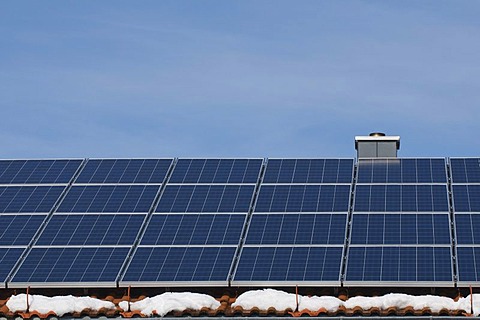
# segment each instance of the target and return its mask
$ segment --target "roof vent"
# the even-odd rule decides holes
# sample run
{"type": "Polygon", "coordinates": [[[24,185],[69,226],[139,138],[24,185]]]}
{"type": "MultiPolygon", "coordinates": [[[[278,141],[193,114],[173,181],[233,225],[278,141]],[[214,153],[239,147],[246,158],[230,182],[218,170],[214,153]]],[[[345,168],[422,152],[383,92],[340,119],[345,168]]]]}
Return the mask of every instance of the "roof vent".
{"type": "Polygon", "coordinates": [[[382,137],[386,136],[385,133],[379,132],[373,132],[368,135],[371,137],[382,137]]]}
{"type": "Polygon", "coordinates": [[[366,136],[355,136],[355,147],[357,151],[357,158],[397,158],[397,152],[400,147],[400,136],[388,136],[384,133],[380,132],[373,132],[366,136]]]}

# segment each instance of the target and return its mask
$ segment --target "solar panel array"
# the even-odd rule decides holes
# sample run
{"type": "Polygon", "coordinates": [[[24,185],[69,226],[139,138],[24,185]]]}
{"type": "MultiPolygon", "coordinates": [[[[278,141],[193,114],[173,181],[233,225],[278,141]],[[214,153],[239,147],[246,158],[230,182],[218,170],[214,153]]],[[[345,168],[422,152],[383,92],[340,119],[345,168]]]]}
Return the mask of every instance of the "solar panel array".
{"type": "Polygon", "coordinates": [[[194,283],[211,286],[217,285],[226,286],[234,256],[239,244],[244,224],[252,203],[256,184],[258,180],[263,160],[259,159],[179,159],[176,164],[137,249],[121,281],[121,285],[170,286],[175,285],[180,286],[194,283]]]}
{"type": "Polygon", "coordinates": [[[478,224],[480,220],[480,158],[452,158],[450,161],[453,203],[455,215],[456,252],[458,285],[463,286],[474,285],[480,283],[480,230],[478,224]]]}
{"type": "Polygon", "coordinates": [[[173,159],[93,159],[87,161],[77,177],[71,176],[72,182],[56,209],[46,222],[44,228],[11,280],[11,286],[116,286],[117,277],[144,221],[152,205],[171,164],[173,159]]]}
{"type": "Polygon", "coordinates": [[[480,158],[413,158],[409,159],[298,159],[72,159],[46,160],[0,160],[0,287],[31,287],[202,286],[391,286],[445,286],[479,284],[480,278],[480,200],[480,158]]]}
{"type": "Polygon", "coordinates": [[[0,287],[5,287],[8,276],[48,216],[54,209],[60,196],[66,189],[70,181],[80,167],[82,160],[0,160],[0,226],[2,226],[0,230],[0,287]]]}
{"type": "Polygon", "coordinates": [[[355,193],[351,227],[351,236],[347,261],[345,279],[345,285],[427,285],[433,283],[440,285],[454,285],[451,251],[451,237],[446,164],[445,159],[361,159],[358,163],[358,176],[355,193]]]}
{"type": "Polygon", "coordinates": [[[323,284],[340,285],[341,267],[349,206],[351,184],[353,177],[353,159],[271,159],[267,163],[265,173],[251,219],[245,241],[233,279],[232,284],[237,285],[323,284]]]}

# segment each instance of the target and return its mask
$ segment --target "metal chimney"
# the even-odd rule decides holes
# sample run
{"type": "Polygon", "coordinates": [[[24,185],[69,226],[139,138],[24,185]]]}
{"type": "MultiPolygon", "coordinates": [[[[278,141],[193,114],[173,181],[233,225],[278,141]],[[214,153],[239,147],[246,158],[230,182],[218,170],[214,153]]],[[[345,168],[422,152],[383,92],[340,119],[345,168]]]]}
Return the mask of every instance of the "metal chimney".
{"type": "Polygon", "coordinates": [[[400,147],[400,136],[386,136],[385,133],[379,132],[374,132],[369,134],[369,136],[355,136],[355,148],[357,151],[357,158],[397,158],[397,152],[400,147]]]}

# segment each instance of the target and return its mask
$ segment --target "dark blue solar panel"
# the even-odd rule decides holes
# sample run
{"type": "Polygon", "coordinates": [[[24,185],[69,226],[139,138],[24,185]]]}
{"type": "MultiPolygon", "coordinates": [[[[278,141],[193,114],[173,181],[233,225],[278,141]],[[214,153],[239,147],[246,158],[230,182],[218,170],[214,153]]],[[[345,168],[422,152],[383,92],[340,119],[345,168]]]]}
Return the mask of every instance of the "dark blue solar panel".
{"type": "Polygon", "coordinates": [[[350,185],[263,185],[260,190],[255,209],[256,212],[347,212],[349,207],[350,195],[350,185]]]}
{"type": "Polygon", "coordinates": [[[241,212],[245,213],[249,211],[254,191],[255,186],[251,185],[169,185],[165,189],[158,206],[155,212],[190,212],[195,213],[208,212],[212,213],[223,212],[241,212]]]}
{"type": "Polygon", "coordinates": [[[353,159],[269,159],[263,181],[265,183],[351,183],[353,176],[353,159]]]}
{"type": "Polygon", "coordinates": [[[83,160],[0,160],[0,184],[36,184],[47,183],[51,184],[56,183],[69,183],[83,160]]]}
{"type": "Polygon", "coordinates": [[[449,211],[447,189],[445,185],[357,185],[355,196],[355,211],[360,212],[428,212],[449,211]]]}
{"type": "Polygon", "coordinates": [[[411,282],[422,281],[435,282],[444,281],[452,281],[451,251],[450,247],[405,247],[390,246],[386,247],[350,247],[348,255],[346,275],[346,281],[387,281],[411,282]]]}
{"type": "Polygon", "coordinates": [[[47,213],[51,211],[55,203],[64,189],[64,187],[56,186],[58,187],[44,186],[25,186],[21,187],[17,186],[13,186],[9,187],[0,187],[0,213],[47,213]]]}
{"type": "Polygon", "coordinates": [[[480,214],[455,214],[454,220],[455,218],[456,236],[457,244],[480,244],[480,214]]]}
{"type": "Polygon", "coordinates": [[[26,258],[13,278],[11,282],[33,282],[50,283],[54,282],[61,283],[88,282],[114,282],[129,251],[129,248],[123,247],[112,248],[110,247],[99,247],[95,248],[89,247],[80,248],[76,247],[55,247],[53,248],[33,248],[26,258]]]}
{"type": "Polygon", "coordinates": [[[45,229],[35,245],[129,245],[133,244],[144,219],[146,215],[130,215],[126,214],[120,215],[110,215],[106,214],[102,215],[88,214],[90,215],[54,215],[47,225],[45,229]]]}
{"type": "Polygon", "coordinates": [[[263,160],[259,159],[179,159],[169,181],[171,183],[256,183],[258,179],[263,160]]]}
{"type": "Polygon", "coordinates": [[[457,265],[457,273],[458,281],[465,282],[476,282],[480,281],[480,247],[457,247],[457,253],[456,257],[457,265]]]}
{"type": "Polygon", "coordinates": [[[162,183],[172,162],[172,159],[99,159],[95,160],[89,160],[84,168],[75,182],[80,183],[162,183]]]}
{"type": "Polygon", "coordinates": [[[240,241],[241,235],[245,220],[246,215],[240,214],[228,215],[230,214],[172,214],[164,215],[153,215],[148,225],[145,233],[141,242],[142,245],[237,245],[240,241]]]}
{"type": "Polygon", "coordinates": [[[454,206],[456,212],[480,212],[480,185],[452,185],[453,200],[454,206]]]}
{"type": "Polygon", "coordinates": [[[145,281],[174,282],[189,281],[227,281],[229,273],[236,247],[139,247],[135,253],[122,281],[142,282],[145,281]]]}
{"type": "Polygon", "coordinates": [[[7,277],[25,249],[23,248],[0,248],[0,287],[2,286],[1,283],[5,282],[5,281],[7,277]]]}
{"type": "Polygon", "coordinates": [[[237,269],[234,277],[234,281],[258,281],[262,282],[273,281],[339,281],[341,269],[342,253],[342,247],[310,247],[244,247],[242,251],[237,269]]]}
{"type": "Polygon", "coordinates": [[[447,244],[451,244],[450,235],[450,226],[448,214],[390,214],[353,214],[351,244],[447,244]]]}
{"type": "Polygon", "coordinates": [[[344,244],[345,239],[345,233],[347,218],[347,214],[254,214],[249,225],[249,228],[246,239],[246,244],[344,244]]]}
{"type": "Polygon", "coordinates": [[[357,182],[360,183],[447,183],[447,177],[445,159],[360,159],[358,167],[358,175],[357,182]]]}
{"type": "Polygon", "coordinates": [[[83,213],[92,212],[96,213],[107,212],[113,213],[122,212],[148,212],[160,186],[136,185],[123,185],[109,186],[73,186],[67,194],[57,212],[76,212],[83,213]]]}
{"type": "Polygon", "coordinates": [[[450,161],[451,172],[452,182],[455,183],[480,183],[480,158],[451,158],[450,161]]]}
{"type": "Polygon", "coordinates": [[[21,245],[28,245],[31,240],[40,226],[44,220],[46,216],[42,215],[0,215],[0,246],[21,245]]]}

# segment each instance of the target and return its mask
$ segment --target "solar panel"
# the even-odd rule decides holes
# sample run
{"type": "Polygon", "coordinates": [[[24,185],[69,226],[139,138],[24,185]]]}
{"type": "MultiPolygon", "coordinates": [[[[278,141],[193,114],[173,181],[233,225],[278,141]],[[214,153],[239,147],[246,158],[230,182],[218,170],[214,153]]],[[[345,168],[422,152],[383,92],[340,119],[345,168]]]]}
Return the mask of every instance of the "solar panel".
{"type": "Polygon", "coordinates": [[[351,183],[353,178],[353,159],[269,159],[266,169],[263,181],[265,183],[351,183]]]}
{"type": "Polygon", "coordinates": [[[122,183],[159,184],[163,182],[169,168],[172,163],[172,159],[92,159],[89,160],[77,179],[75,183],[122,183]]]}
{"type": "Polygon", "coordinates": [[[455,183],[480,183],[480,158],[450,158],[450,163],[452,182],[455,183]]]}
{"type": "Polygon", "coordinates": [[[417,286],[418,285],[431,285],[434,281],[436,286],[442,283],[446,285],[453,285],[451,247],[426,247],[414,246],[410,247],[384,246],[363,247],[359,246],[350,246],[348,255],[345,285],[405,285],[417,286]]]}
{"type": "Polygon", "coordinates": [[[83,160],[0,160],[0,184],[66,184],[70,182],[83,160]]]}
{"type": "Polygon", "coordinates": [[[358,183],[447,183],[447,178],[445,159],[424,159],[420,158],[414,159],[401,159],[396,158],[392,159],[360,159],[358,163],[358,183]]]}
{"type": "Polygon", "coordinates": [[[18,260],[25,249],[26,248],[14,247],[0,247],[0,288],[4,288],[6,279],[14,266],[18,260]]]}
{"type": "Polygon", "coordinates": [[[475,284],[480,282],[480,247],[476,246],[458,246],[456,255],[457,263],[457,270],[459,286],[463,286],[475,284]]]}
{"type": "Polygon", "coordinates": [[[237,245],[240,240],[243,227],[247,215],[235,214],[155,214],[150,221],[141,242],[142,245],[237,245]]]}
{"type": "Polygon", "coordinates": [[[0,246],[9,246],[28,245],[32,239],[38,229],[47,216],[43,215],[0,215],[0,246]]]}
{"type": "Polygon", "coordinates": [[[261,159],[179,159],[176,164],[173,173],[169,180],[170,183],[251,183],[255,184],[259,177],[260,170],[263,160],[261,159]]]}
{"type": "Polygon", "coordinates": [[[242,251],[241,257],[231,285],[250,285],[253,283],[262,283],[265,285],[286,285],[289,283],[297,285],[304,283],[311,285],[325,285],[329,284],[336,285],[340,284],[340,272],[343,246],[332,247],[300,246],[291,247],[267,246],[245,246],[242,251]]]}
{"type": "Polygon", "coordinates": [[[142,283],[147,283],[154,286],[164,286],[174,283],[175,286],[191,286],[197,284],[218,285],[227,286],[229,272],[236,248],[236,246],[226,247],[185,247],[139,247],[135,253],[133,258],[120,284],[122,287],[129,284],[138,285],[142,285],[142,283]]]}
{"type": "Polygon", "coordinates": [[[455,214],[455,220],[456,240],[457,244],[462,245],[467,245],[480,244],[480,216],[479,212],[474,214],[455,214]]]}
{"type": "Polygon", "coordinates": [[[453,185],[452,188],[454,208],[456,212],[480,212],[480,185],[453,185]]]}
{"type": "Polygon", "coordinates": [[[255,212],[347,212],[349,207],[350,195],[350,185],[262,185],[255,208],[255,212]]]}
{"type": "Polygon", "coordinates": [[[207,212],[211,213],[224,212],[238,212],[247,213],[250,207],[255,187],[254,185],[167,185],[155,211],[160,213],[175,212],[180,213],[187,212],[198,213],[207,212]]]}
{"type": "Polygon", "coordinates": [[[49,222],[36,243],[37,246],[82,245],[133,245],[145,217],[145,215],[137,214],[138,215],[127,214],[117,215],[107,214],[97,215],[99,214],[75,215],[55,214],[49,222]]]}
{"type": "Polygon", "coordinates": [[[67,194],[57,211],[63,213],[77,212],[82,213],[100,213],[104,212],[115,213],[125,212],[129,213],[138,212],[148,212],[159,189],[159,185],[107,185],[85,186],[78,186],[74,185],[67,194]]]}
{"type": "Polygon", "coordinates": [[[395,244],[399,245],[408,244],[443,244],[450,245],[450,223],[448,214],[384,214],[377,213],[373,214],[354,214],[352,220],[352,226],[351,243],[354,244],[382,245],[387,244],[395,244]]]}
{"type": "Polygon", "coordinates": [[[66,285],[70,287],[87,287],[91,285],[96,287],[107,286],[113,287],[116,286],[115,280],[126,257],[129,251],[129,247],[52,247],[48,248],[38,247],[34,247],[27,256],[9,284],[11,288],[23,287],[27,284],[33,287],[52,287],[66,285]]]}
{"type": "Polygon", "coordinates": [[[357,185],[355,193],[355,199],[354,210],[357,212],[439,212],[449,212],[447,187],[444,185],[357,185]]]}
{"type": "Polygon", "coordinates": [[[345,240],[345,233],[347,221],[347,214],[254,214],[250,222],[249,228],[245,243],[248,245],[253,244],[263,245],[288,244],[298,245],[317,244],[338,244],[343,245],[345,240]]]}
{"type": "Polygon", "coordinates": [[[62,186],[12,186],[8,187],[0,187],[0,213],[46,213],[50,212],[65,187],[62,186]]]}

